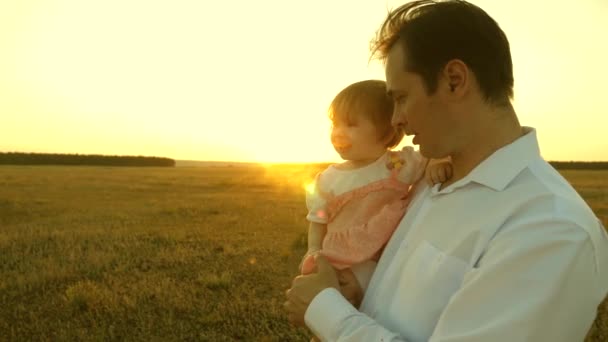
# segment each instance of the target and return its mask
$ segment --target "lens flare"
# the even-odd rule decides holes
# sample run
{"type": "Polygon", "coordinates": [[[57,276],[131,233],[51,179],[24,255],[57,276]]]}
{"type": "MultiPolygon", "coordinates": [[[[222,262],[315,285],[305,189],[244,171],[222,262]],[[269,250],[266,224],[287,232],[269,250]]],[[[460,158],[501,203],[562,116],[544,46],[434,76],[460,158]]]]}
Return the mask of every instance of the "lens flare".
{"type": "Polygon", "coordinates": [[[316,187],[315,182],[310,182],[312,183],[305,184],[304,187],[306,191],[310,194],[314,194],[315,190],[316,187]]]}

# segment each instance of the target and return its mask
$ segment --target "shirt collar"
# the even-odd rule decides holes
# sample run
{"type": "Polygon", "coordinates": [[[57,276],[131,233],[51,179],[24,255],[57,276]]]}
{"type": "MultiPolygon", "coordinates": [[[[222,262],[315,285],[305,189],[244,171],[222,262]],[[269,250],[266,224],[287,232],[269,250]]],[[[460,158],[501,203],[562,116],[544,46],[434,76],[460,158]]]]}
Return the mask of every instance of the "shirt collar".
{"type": "Polygon", "coordinates": [[[436,184],[432,189],[433,194],[442,194],[450,192],[469,183],[474,182],[488,187],[498,191],[504,190],[509,183],[524,169],[534,160],[540,158],[540,152],[535,129],[530,127],[523,127],[524,135],[513,142],[499,149],[483,161],[476,167],[464,178],[439,191],[440,184],[436,184]]]}

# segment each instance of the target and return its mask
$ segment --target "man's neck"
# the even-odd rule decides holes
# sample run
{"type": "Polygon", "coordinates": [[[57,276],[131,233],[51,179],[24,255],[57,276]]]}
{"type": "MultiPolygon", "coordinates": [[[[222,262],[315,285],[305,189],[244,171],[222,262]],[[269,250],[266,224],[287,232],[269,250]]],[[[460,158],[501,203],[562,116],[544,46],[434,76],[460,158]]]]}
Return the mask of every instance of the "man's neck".
{"type": "Polygon", "coordinates": [[[491,113],[490,119],[485,122],[478,125],[471,130],[469,143],[459,150],[454,152],[451,157],[453,172],[452,178],[440,185],[440,190],[467,176],[472,170],[499,149],[515,141],[524,134],[514,111],[511,108],[502,110],[502,112],[491,113]]]}

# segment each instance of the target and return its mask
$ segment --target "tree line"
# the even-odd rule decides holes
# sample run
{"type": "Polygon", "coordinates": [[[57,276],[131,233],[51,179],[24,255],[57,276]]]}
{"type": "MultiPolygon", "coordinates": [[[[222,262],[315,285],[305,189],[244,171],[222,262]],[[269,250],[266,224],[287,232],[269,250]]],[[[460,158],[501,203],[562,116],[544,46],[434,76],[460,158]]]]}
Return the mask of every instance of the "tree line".
{"type": "MultiPolygon", "coordinates": [[[[82,154],[63,154],[41,153],[0,152],[0,165],[88,165],[111,166],[149,166],[174,167],[176,163],[173,159],[161,157],[131,156],[84,155],[82,154]]],[[[550,164],[557,169],[564,170],[572,169],[585,170],[603,170],[608,169],[608,162],[591,162],[569,161],[551,161],[550,164]]]]}
{"type": "Polygon", "coordinates": [[[167,158],[161,157],[131,156],[118,156],[96,155],[74,154],[31,153],[11,152],[0,152],[0,164],[9,165],[84,165],[107,166],[150,166],[175,167],[175,160],[167,158]]]}
{"type": "Polygon", "coordinates": [[[585,170],[601,170],[608,169],[608,162],[588,162],[566,161],[551,161],[550,163],[554,168],[562,170],[572,169],[585,170]]]}

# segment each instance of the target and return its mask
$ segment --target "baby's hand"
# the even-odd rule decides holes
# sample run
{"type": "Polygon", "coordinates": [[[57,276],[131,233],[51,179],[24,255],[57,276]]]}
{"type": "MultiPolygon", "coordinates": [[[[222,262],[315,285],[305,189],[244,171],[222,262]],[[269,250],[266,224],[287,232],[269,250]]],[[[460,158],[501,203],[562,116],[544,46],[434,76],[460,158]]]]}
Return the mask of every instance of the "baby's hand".
{"type": "Polygon", "coordinates": [[[389,154],[387,159],[386,164],[387,169],[391,170],[395,169],[399,170],[404,164],[404,160],[399,151],[389,151],[389,154]]]}
{"type": "Polygon", "coordinates": [[[425,171],[425,179],[430,186],[432,186],[436,184],[445,182],[452,177],[452,166],[451,162],[443,160],[437,161],[430,161],[425,171]]]}

